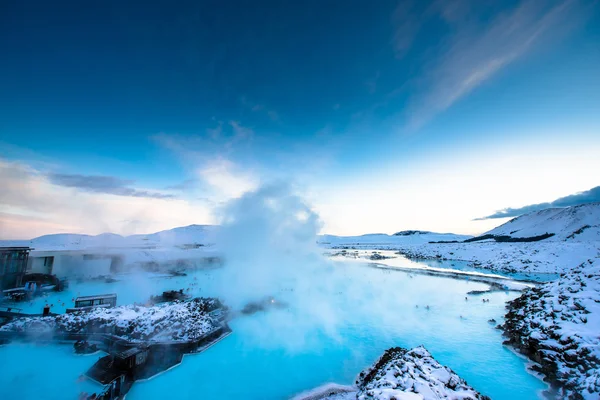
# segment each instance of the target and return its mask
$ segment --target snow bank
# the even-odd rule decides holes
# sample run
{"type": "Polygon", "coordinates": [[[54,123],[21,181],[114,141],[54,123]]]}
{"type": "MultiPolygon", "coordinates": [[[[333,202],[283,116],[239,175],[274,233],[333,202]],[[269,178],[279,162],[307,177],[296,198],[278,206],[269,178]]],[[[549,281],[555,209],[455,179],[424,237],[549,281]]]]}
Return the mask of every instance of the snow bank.
{"type": "Polygon", "coordinates": [[[209,298],[198,298],[193,300],[185,302],[162,303],[151,307],[132,305],[126,305],[113,308],[95,308],[88,312],[79,312],[47,317],[35,317],[18,319],[0,327],[0,332],[40,333],[102,333],[111,334],[130,341],[193,341],[218,327],[218,322],[210,316],[209,312],[222,306],[218,300],[209,298]]]}
{"type": "Polygon", "coordinates": [[[556,281],[528,290],[522,296],[508,303],[503,330],[508,339],[506,343],[513,346],[539,364],[533,368],[544,374],[547,380],[558,390],[558,397],[572,399],[598,399],[600,395],[600,260],[590,261],[582,264],[569,273],[564,274],[556,281]]]}

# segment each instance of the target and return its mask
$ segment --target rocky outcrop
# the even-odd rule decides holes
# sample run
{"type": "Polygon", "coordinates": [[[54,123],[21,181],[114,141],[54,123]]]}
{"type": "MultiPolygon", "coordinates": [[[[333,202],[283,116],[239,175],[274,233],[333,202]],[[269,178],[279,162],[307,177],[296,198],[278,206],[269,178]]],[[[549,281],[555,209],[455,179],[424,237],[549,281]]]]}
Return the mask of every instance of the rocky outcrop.
{"type": "Polygon", "coordinates": [[[371,366],[362,371],[357,378],[354,387],[345,387],[333,384],[329,384],[294,397],[294,400],[451,400],[459,399],[464,400],[490,400],[489,397],[480,394],[449,368],[438,363],[424,347],[420,346],[410,350],[399,347],[390,348],[371,366]]]}
{"type": "Polygon", "coordinates": [[[378,252],[373,252],[368,258],[373,261],[383,260],[387,259],[392,258],[394,257],[385,256],[378,252]]]}
{"type": "Polygon", "coordinates": [[[420,346],[411,350],[398,347],[388,349],[374,365],[361,372],[356,381],[356,385],[359,389],[357,396],[358,400],[385,399],[422,399],[427,400],[432,399],[489,399],[488,397],[480,394],[449,368],[438,363],[424,347],[420,346]]]}
{"type": "Polygon", "coordinates": [[[0,327],[0,332],[15,332],[27,335],[51,335],[56,333],[69,334],[83,333],[87,334],[94,333],[110,334],[129,341],[193,341],[216,329],[219,324],[218,318],[212,316],[211,312],[219,309],[223,306],[217,299],[207,298],[197,298],[190,301],[163,303],[149,307],[133,305],[127,305],[111,308],[95,308],[88,312],[82,311],[54,316],[42,317],[20,318],[0,327]]]}
{"type": "Polygon", "coordinates": [[[501,326],[507,339],[504,343],[512,346],[538,364],[531,368],[545,375],[545,380],[550,383],[558,398],[571,399],[600,399],[600,260],[585,262],[569,273],[561,275],[558,280],[526,291],[523,295],[508,303],[505,323],[501,326]]]}

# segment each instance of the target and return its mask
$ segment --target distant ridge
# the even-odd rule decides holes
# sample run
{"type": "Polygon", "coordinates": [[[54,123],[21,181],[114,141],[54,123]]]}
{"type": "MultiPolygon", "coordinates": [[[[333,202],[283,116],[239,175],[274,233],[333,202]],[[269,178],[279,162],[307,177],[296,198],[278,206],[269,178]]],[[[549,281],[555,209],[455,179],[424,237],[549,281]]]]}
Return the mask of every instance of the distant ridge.
{"type": "Polygon", "coordinates": [[[403,230],[405,231],[400,231],[393,234],[393,236],[408,236],[412,235],[431,234],[439,234],[430,231],[412,230],[403,230]]]}
{"type": "Polygon", "coordinates": [[[391,245],[418,244],[423,244],[436,241],[452,241],[456,242],[465,240],[473,237],[469,235],[461,235],[449,233],[438,233],[426,231],[411,230],[398,232],[392,235],[384,234],[368,234],[356,236],[339,236],[326,234],[318,237],[318,241],[323,244],[340,245],[353,245],[357,244],[374,245],[391,245]]]}

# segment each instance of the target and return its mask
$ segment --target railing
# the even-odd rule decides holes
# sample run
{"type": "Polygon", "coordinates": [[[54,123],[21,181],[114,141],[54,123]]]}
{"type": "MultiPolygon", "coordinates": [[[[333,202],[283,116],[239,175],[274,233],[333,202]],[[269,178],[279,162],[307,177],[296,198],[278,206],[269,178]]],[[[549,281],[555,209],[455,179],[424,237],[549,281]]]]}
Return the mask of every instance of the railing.
{"type": "Polygon", "coordinates": [[[4,306],[0,306],[0,311],[13,312],[21,313],[22,309],[21,308],[13,307],[4,306]]]}

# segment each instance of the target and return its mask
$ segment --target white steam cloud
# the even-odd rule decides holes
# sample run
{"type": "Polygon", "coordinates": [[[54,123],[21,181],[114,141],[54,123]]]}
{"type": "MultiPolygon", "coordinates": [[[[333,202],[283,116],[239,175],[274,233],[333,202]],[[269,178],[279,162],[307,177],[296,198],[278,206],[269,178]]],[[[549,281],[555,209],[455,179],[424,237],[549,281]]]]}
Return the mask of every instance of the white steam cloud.
{"type": "Polygon", "coordinates": [[[224,270],[218,276],[217,288],[220,296],[236,311],[249,302],[272,296],[287,306],[283,309],[275,309],[246,318],[236,318],[234,330],[243,330],[253,339],[252,346],[282,347],[289,351],[302,350],[308,341],[316,340],[324,334],[340,341],[344,340],[344,330],[371,320],[375,329],[388,330],[390,325],[402,326],[402,319],[408,318],[420,324],[415,316],[414,301],[424,301],[438,288],[424,288],[415,297],[415,291],[397,291],[403,279],[405,287],[409,275],[376,270],[346,263],[337,263],[323,256],[323,252],[316,243],[321,222],[317,214],[285,185],[264,187],[229,202],[221,211],[222,228],[216,240],[225,258],[224,270]]]}

